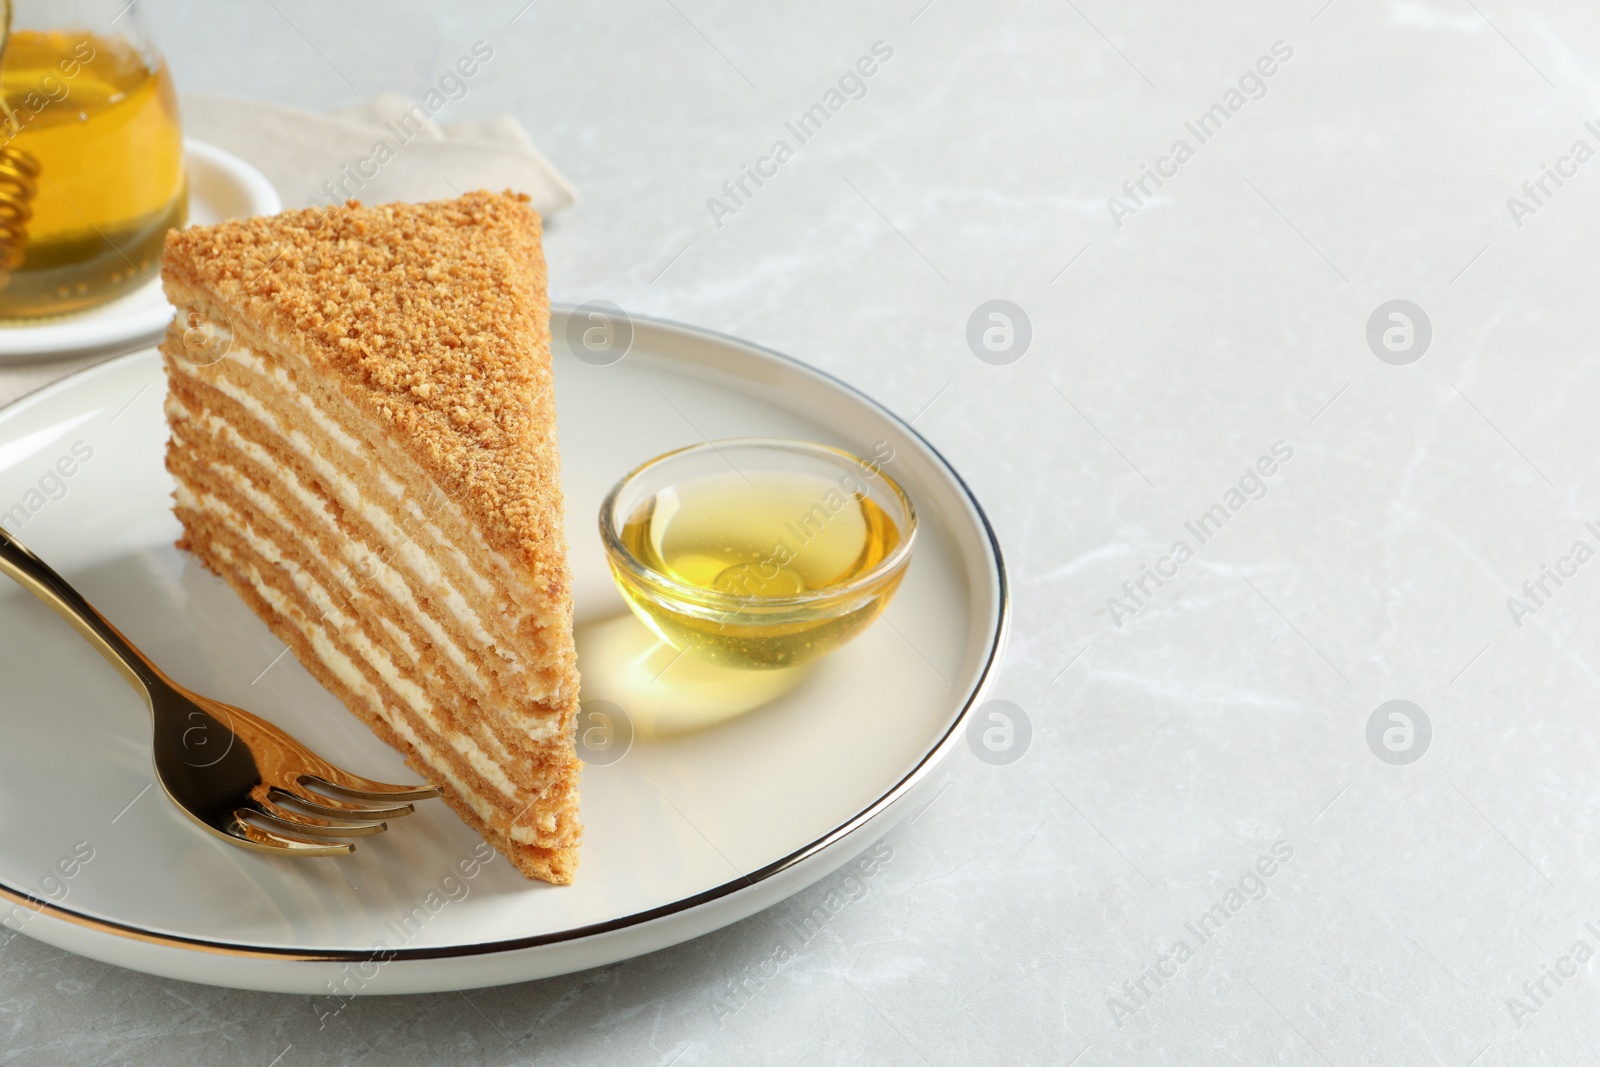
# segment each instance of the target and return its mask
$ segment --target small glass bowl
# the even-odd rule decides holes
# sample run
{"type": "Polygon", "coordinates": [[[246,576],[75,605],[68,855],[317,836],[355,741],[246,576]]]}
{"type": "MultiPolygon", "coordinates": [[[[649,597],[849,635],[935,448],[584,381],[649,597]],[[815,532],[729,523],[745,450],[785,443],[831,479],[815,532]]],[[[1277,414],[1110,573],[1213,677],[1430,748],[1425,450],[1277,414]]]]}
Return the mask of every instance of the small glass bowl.
{"type": "MultiPolygon", "coordinates": [[[[663,641],[722,666],[759,669],[789,668],[811,661],[848,643],[868,626],[897,590],[909,562],[916,533],[916,509],[901,487],[876,463],[838,449],[799,440],[747,438],[709,442],[667,453],[631,471],[609,493],[600,509],[599,526],[614,578],[633,612],[663,641]],[[663,493],[702,479],[721,479],[724,484],[751,487],[751,498],[761,495],[761,485],[803,479],[815,485],[819,478],[838,488],[840,497],[870,501],[897,528],[898,538],[876,562],[845,580],[786,595],[752,593],[748,579],[741,593],[691,584],[646,563],[625,543],[624,530],[640,508],[663,493]]],[[[783,529],[800,537],[813,533],[811,525],[786,522],[783,529]]]]}

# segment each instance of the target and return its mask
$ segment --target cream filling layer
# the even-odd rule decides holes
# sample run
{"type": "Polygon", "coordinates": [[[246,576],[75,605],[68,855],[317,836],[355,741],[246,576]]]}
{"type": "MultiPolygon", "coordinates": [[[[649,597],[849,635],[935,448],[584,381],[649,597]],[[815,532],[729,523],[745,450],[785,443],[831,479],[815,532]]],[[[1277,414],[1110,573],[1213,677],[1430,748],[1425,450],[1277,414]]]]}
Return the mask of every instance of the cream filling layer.
{"type": "MultiPolygon", "coordinates": [[[[207,322],[203,325],[208,333],[225,344],[224,350],[255,375],[272,382],[283,395],[294,403],[326,434],[353,455],[361,455],[363,445],[336,419],[322,409],[313,398],[296,384],[288,371],[281,367],[269,368],[258,352],[238,342],[230,328],[207,322]]],[[[441,537],[437,543],[457,556],[460,564],[477,586],[481,595],[492,596],[498,587],[527,588],[527,584],[502,563],[493,577],[482,574],[458,548],[441,537]]],[[[426,523],[436,533],[428,515],[414,498],[408,496],[405,487],[386,471],[378,470],[380,482],[393,501],[419,522],[426,523]]],[[[465,517],[457,505],[442,494],[435,493],[432,504],[448,515],[458,528],[468,530],[475,547],[491,558],[497,558],[480,533],[465,517]]]]}
{"type": "MultiPolygon", "coordinates": [[[[443,769],[441,756],[437,749],[421,738],[403,718],[390,714],[379,690],[372,685],[357,666],[319,626],[302,620],[300,614],[282,593],[264,583],[254,567],[245,566],[243,571],[258,592],[276,612],[304,635],[321,661],[341,682],[367,702],[374,712],[420,753],[429,767],[447,781],[482,821],[492,824],[495,807],[468,784],[443,769]]],[[[211,549],[223,560],[236,568],[241,566],[226,545],[214,544],[211,549]]],[[[518,836],[514,827],[512,837],[518,836]]]]}
{"type": "MultiPolygon", "coordinates": [[[[431,505],[448,516],[457,529],[466,530],[475,548],[489,560],[493,575],[486,575],[439,528],[411,493],[386,471],[378,467],[379,480],[391,503],[413,519],[434,550],[450,553],[483,597],[493,597],[499,589],[515,590],[514,604],[539,603],[539,591],[490,547],[480,532],[453,501],[435,489],[431,505]]],[[[270,368],[255,349],[238,342],[231,329],[211,322],[203,323],[208,333],[224,344],[223,350],[254,376],[272,384],[284,398],[297,406],[314,424],[353,457],[361,458],[363,445],[294,381],[283,367],[270,368]]],[[[453,611],[459,609],[471,615],[473,610],[452,584],[430,575],[438,570],[436,562],[401,529],[398,537],[386,530],[385,536],[405,553],[405,559],[419,576],[429,575],[446,597],[453,611]]],[[[298,431],[288,434],[279,433],[293,443],[296,453],[309,460],[323,458],[298,431]]],[[[238,389],[218,376],[214,382],[197,374],[194,368],[184,366],[181,371],[218,388],[239,403],[238,389]]],[[[502,651],[496,643],[485,644],[519,673],[527,669],[525,662],[502,651]]],[[[252,414],[269,425],[277,424],[253,396],[252,414]]],[[[558,683],[537,698],[554,702],[563,697],[558,683]]],[[[358,496],[354,504],[370,522],[370,503],[358,496]]],[[[379,510],[388,527],[395,528],[387,513],[379,510]]],[[[516,633],[525,618],[515,620],[511,632],[516,633]]]]}
{"type": "MultiPolygon", "coordinates": [[[[376,672],[400,703],[439,736],[444,738],[478,772],[509,798],[517,799],[517,789],[499,763],[489,757],[471,736],[448,730],[434,712],[424,690],[399,672],[386,650],[372,642],[340,609],[320,583],[282,553],[276,544],[260,537],[248,528],[234,509],[218,498],[180,484],[177,496],[179,505],[218,517],[258,555],[283,571],[301,594],[319,611],[321,623],[313,629],[325,627],[339,632],[368,665],[376,672]]],[[[386,713],[380,716],[399,731],[398,718],[386,713]]],[[[269,587],[257,578],[253,584],[264,596],[269,587]]]]}
{"type": "MultiPolygon", "coordinates": [[[[496,806],[470,785],[446,771],[440,751],[419,736],[409,723],[389,713],[381,692],[371,684],[359,668],[318,625],[307,621],[280,592],[266,584],[254,567],[244,566],[243,571],[257,591],[278,614],[297,628],[306,638],[321,661],[340,681],[365,700],[374,712],[420,753],[425,761],[467,804],[485,825],[492,825],[497,811],[496,806]]],[[[507,834],[512,840],[535,845],[538,836],[534,827],[526,825],[513,825],[507,834]]],[[[213,544],[212,549],[223,560],[236,568],[241,565],[225,545],[213,544]]]]}
{"type": "MultiPolygon", "coordinates": [[[[323,585],[282,554],[276,545],[257,536],[225,501],[179,483],[179,501],[200,511],[208,509],[188,502],[202,499],[216,505],[208,510],[222,517],[227,527],[239,533],[263,557],[285,569],[298,589],[315,603],[323,618],[348,624],[349,620],[323,585]],[[269,546],[271,554],[262,549],[269,546]]],[[[254,487],[241,473],[224,463],[212,462],[205,464],[282,530],[294,530],[296,525],[286,516],[276,500],[254,487]]],[[[513,728],[518,735],[536,743],[548,741],[556,735],[559,717],[518,715],[514,721],[503,714],[498,717],[501,722],[517,722],[513,728]]],[[[383,657],[368,660],[386,681],[399,676],[388,652],[371,643],[357,627],[353,635],[383,657]]],[[[517,759],[495,733],[492,723],[483,723],[484,740],[493,748],[493,757],[507,764],[517,759]]],[[[384,617],[379,622],[406,652],[416,658],[416,649],[410,635],[384,617]]],[[[436,722],[419,707],[427,698],[420,689],[406,703],[437,730],[436,722]]],[[[327,570],[339,575],[340,567],[306,543],[301,546],[327,570]]],[[[463,673],[482,688],[484,680],[467,664],[463,673]]],[[[411,604],[413,618],[431,622],[411,604]]]]}
{"type": "MultiPolygon", "coordinates": [[[[290,375],[281,368],[271,370],[254,350],[244,345],[236,345],[231,329],[206,321],[201,327],[210,340],[221,342],[223,350],[234,356],[234,362],[249,369],[252,374],[272,382],[283,396],[292,402],[326,434],[350,455],[361,455],[364,446],[336,420],[323,411],[312,398],[297,386],[290,375]]],[[[375,466],[378,481],[391,500],[401,505],[415,518],[426,521],[427,516],[417,504],[407,496],[406,488],[385,469],[375,466]]],[[[440,538],[439,546],[453,553],[464,570],[477,584],[482,595],[489,596],[495,591],[492,583],[472,567],[470,560],[453,545],[440,538]]],[[[183,371],[222,390],[240,403],[245,403],[221,378],[203,378],[183,366],[183,371]]],[[[463,521],[461,514],[446,500],[438,500],[439,507],[452,511],[454,519],[463,521]]],[[[258,418],[268,421],[264,411],[259,404],[247,405],[258,418]]],[[[477,537],[480,547],[487,549],[477,537]]]]}
{"type": "MultiPolygon", "coordinates": [[[[226,464],[213,461],[205,465],[247,499],[251,505],[285,531],[295,530],[295,526],[284,513],[276,500],[259,490],[237,470],[226,464]]],[[[295,572],[295,584],[308,596],[315,592],[315,602],[323,618],[331,618],[332,594],[323,586],[284,559],[282,564],[295,572]]],[[[489,722],[480,722],[476,734],[490,747],[492,756],[503,764],[513,761],[514,757],[489,722]]],[[[420,670],[419,656],[410,636],[386,619],[380,617],[380,622],[410,658],[410,665],[420,670]]],[[[302,544],[302,549],[312,556],[318,564],[338,578],[341,569],[324,555],[307,544],[302,544]]],[[[475,683],[480,692],[484,689],[483,679],[469,668],[463,668],[467,679],[475,683]]],[[[240,526],[239,531],[255,547],[256,536],[246,527],[240,526]]],[[[520,731],[534,740],[534,730],[520,731]]],[[[348,585],[351,576],[346,571],[343,576],[348,585]]],[[[385,658],[392,666],[392,658],[385,653],[385,658]]],[[[348,622],[348,616],[341,613],[340,618],[348,622]]],[[[480,700],[480,705],[487,705],[487,700],[480,700]]],[[[505,716],[501,715],[499,721],[505,721],[505,716]]]]}
{"type": "MultiPolygon", "coordinates": [[[[199,379],[240,405],[263,426],[275,430],[280,439],[327,483],[341,504],[361,516],[378,537],[385,553],[379,580],[393,597],[412,599],[401,575],[384,560],[398,557],[432,596],[436,596],[477,645],[502,660],[511,674],[530,674],[526,664],[500,646],[470,603],[418,541],[420,536],[435,551],[451,554],[485,596],[493,597],[494,589],[434,523],[421,516],[415,536],[400,528],[387,510],[362,495],[357,485],[298,428],[283,429],[274,413],[253,393],[219,376],[214,379],[199,379]]],[[[253,375],[268,379],[346,451],[345,465],[361,461],[360,446],[280,369],[270,373],[261,360],[247,348],[232,352],[253,375]]],[[[398,502],[405,500],[403,488],[375,464],[368,464],[377,470],[386,490],[398,502]]],[[[534,691],[529,694],[537,701],[549,695],[534,691]]],[[[299,493],[311,493],[297,482],[299,493]]],[[[213,417],[207,428],[220,421],[213,417]]],[[[266,455],[257,445],[256,452],[266,455]]]]}
{"type": "MultiPolygon", "coordinates": [[[[279,467],[264,448],[249,440],[219,416],[203,415],[187,408],[174,398],[172,402],[190,419],[267,470],[277,470],[282,485],[316,520],[323,536],[343,546],[345,565],[334,566],[329,560],[327,568],[345,581],[348,589],[360,587],[354,568],[367,573],[390,596],[467,679],[476,685],[479,696],[487,694],[488,684],[451,634],[421,608],[404,578],[385,562],[370,555],[360,543],[350,541],[337,527],[320,495],[302,483],[293,470],[279,467]]],[[[258,490],[238,470],[212,461],[208,466],[286,530],[299,525],[286,517],[275,501],[258,490]]]]}

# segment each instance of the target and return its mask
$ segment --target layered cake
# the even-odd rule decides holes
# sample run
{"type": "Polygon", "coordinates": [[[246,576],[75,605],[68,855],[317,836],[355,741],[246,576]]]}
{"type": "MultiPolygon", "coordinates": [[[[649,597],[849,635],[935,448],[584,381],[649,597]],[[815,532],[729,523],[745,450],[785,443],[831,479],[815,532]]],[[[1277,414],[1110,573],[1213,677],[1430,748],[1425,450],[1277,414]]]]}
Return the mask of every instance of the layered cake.
{"type": "Polygon", "coordinates": [[[167,456],[185,548],[232,587],[322,684],[440,790],[452,808],[528,876],[556,883],[571,881],[580,835],[572,729],[578,693],[562,515],[540,218],[522,196],[477,192],[451,201],[307,210],[172,232],[163,250],[163,288],[178,312],[161,347],[169,386],[167,456]]]}

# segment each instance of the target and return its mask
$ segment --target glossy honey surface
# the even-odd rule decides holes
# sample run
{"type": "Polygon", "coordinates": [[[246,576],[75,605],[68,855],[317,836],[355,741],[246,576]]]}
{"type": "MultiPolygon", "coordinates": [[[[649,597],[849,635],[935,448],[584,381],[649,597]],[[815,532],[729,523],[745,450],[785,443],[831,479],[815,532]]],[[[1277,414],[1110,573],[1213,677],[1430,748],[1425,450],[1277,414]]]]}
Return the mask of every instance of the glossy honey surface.
{"type": "Polygon", "coordinates": [[[5,113],[0,119],[0,174],[8,163],[14,178],[0,181],[0,211],[21,234],[20,249],[12,236],[5,284],[0,289],[0,318],[28,318],[79,311],[122,295],[158,276],[158,259],[165,233],[185,220],[186,193],[181,134],[175,94],[165,63],[153,63],[126,41],[73,31],[16,31],[6,43],[0,77],[5,113]]]}

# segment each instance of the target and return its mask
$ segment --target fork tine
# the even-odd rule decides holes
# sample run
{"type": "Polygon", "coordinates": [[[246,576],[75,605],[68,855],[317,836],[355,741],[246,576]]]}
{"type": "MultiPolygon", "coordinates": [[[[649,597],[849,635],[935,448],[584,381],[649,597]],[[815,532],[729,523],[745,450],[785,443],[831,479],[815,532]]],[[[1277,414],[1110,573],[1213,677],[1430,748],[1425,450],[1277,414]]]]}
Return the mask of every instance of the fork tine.
{"type": "Polygon", "coordinates": [[[312,774],[301,775],[301,783],[309,782],[336,795],[365,800],[406,801],[429,799],[440,796],[439,790],[431,786],[401,786],[378,782],[329,767],[329,773],[320,775],[312,774]]]}
{"type": "Polygon", "coordinates": [[[266,824],[266,828],[277,832],[318,837],[372,836],[388,830],[385,822],[337,822],[306,816],[281,808],[271,802],[257,799],[253,803],[258,806],[239,809],[242,814],[266,824]]]}
{"type": "Polygon", "coordinates": [[[381,807],[364,805],[321,795],[301,786],[290,789],[274,787],[268,793],[269,799],[297,814],[307,814],[327,819],[345,820],[357,822],[398,818],[414,813],[415,809],[411,803],[381,807]]]}
{"type": "Polygon", "coordinates": [[[330,842],[318,843],[278,834],[247,822],[243,817],[247,812],[242,808],[235,816],[234,822],[229,828],[229,835],[239,839],[260,850],[310,857],[347,855],[355,851],[355,844],[330,842]]]}

